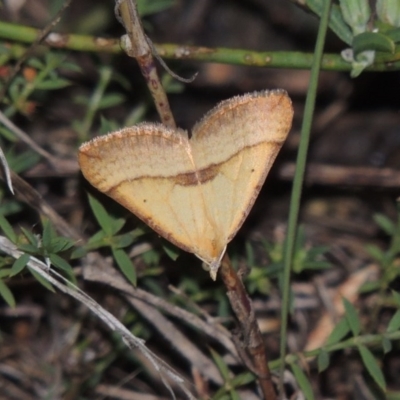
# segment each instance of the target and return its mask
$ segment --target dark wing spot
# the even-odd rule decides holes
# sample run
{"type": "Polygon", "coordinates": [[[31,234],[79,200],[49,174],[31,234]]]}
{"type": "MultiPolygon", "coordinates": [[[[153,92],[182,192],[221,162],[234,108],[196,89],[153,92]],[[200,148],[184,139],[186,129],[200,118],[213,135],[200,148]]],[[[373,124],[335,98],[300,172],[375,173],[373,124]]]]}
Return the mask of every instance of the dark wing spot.
{"type": "Polygon", "coordinates": [[[205,183],[215,178],[219,171],[218,165],[210,165],[210,166],[201,170],[182,174],[180,174],[174,177],[175,184],[183,186],[192,186],[205,183]]]}

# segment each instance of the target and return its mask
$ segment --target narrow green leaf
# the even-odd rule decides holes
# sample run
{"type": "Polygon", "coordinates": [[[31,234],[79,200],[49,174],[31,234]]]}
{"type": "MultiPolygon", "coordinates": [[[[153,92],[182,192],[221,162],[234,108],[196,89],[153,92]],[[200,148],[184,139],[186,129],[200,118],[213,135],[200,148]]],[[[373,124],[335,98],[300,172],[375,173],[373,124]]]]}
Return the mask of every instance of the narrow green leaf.
{"type": "Polygon", "coordinates": [[[34,270],[28,266],[27,267],[30,272],[34,277],[37,281],[50,291],[54,293],[55,293],[55,291],[53,287],[50,282],[49,282],[43,277],[34,270]]]}
{"type": "Polygon", "coordinates": [[[4,127],[0,127],[0,135],[4,137],[6,139],[13,143],[17,141],[17,139],[14,133],[10,130],[4,127]]]}
{"type": "Polygon", "coordinates": [[[398,28],[385,32],[386,35],[392,39],[395,43],[399,43],[400,41],[400,28],[398,28]]]}
{"type": "Polygon", "coordinates": [[[26,151],[19,154],[15,154],[10,152],[7,153],[7,158],[12,157],[9,162],[10,168],[15,172],[19,173],[23,172],[37,164],[40,160],[40,155],[31,151],[26,151]]]}
{"type": "Polygon", "coordinates": [[[49,253],[49,259],[52,264],[57,268],[61,270],[66,274],[68,279],[74,284],[76,284],[76,278],[74,274],[72,266],[64,259],[58,255],[53,253],[49,253]]]}
{"type": "Polygon", "coordinates": [[[380,248],[375,245],[371,245],[369,244],[365,246],[365,248],[370,256],[374,258],[375,260],[379,262],[383,262],[386,256],[385,252],[383,252],[380,248]]]}
{"type": "Polygon", "coordinates": [[[124,218],[118,218],[111,215],[109,215],[111,222],[111,227],[113,234],[114,235],[120,231],[125,224],[126,223],[126,219],[124,218]]]}
{"type": "Polygon", "coordinates": [[[379,213],[373,215],[373,219],[376,224],[389,236],[392,236],[395,232],[395,225],[386,215],[379,213]]]}
{"type": "Polygon", "coordinates": [[[1,215],[0,213],[0,228],[1,228],[3,232],[10,241],[15,244],[17,240],[17,237],[12,227],[2,213],[1,215]]]}
{"type": "MultiPolygon", "coordinates": [[[[4,264],[5,265],[7,264],[6,260],[5,263],[1,266],[0,271],[0,279],[7,278],[9,278],[11,273],[11,268],[4,268],[4,264]]],[[[3,259],[2,261],[4,261],[3,259]]]]}
{"type": "Polygon", "coordinates": [[[58,255],[53,253],[52,252],[49,256],[50,262],[56,267],[64,271],[70,275],[73,275],[73,270],[70,264],[64,259],[58,255]]]}
{"type": "Polygon", "coordinates": [[[374,356],[368,348],[360,344],[358,347],[364,365],[369,373],[380,388],[385,392],[386,386],[385,379],[381,369],[376,360],[374,356]]]}
{"type": "Polygon", "coordinates": [[[1,280],[0,281],[0,295],[10,307],[15,307],[16,304],[15,299],[12,293],[6,284],[1,280]]]}
{"type": "Polygon", "coordinates": [[[332,265],[332,264],[326,261],[305,261],[303,265],[303,270],[320,270],[329,269],[332,265]]]}
{"type": "Polygon", "coordinates": [[[39,240],[37,236],[23,227],[21,227],[21,230],[28,241],[33,247],[37,250],[39,246],[39,240]]]}
{"type": "Polygon", "coordinates": [[[358,34],[365,31],[368,22],[370,18],[370,9],[369,5],[368,0],[339,0],[340,7],[342,12],[343,18],[350,27],[352,28],[353,34],[357,35],[358,34]]]}
{"type": "Polygon", "coordinates": [[[110,94],[104,95],[98,105],[99,110],[100,109],[104,109],[116,106],[124,102],[125,100],[125,96],[119,93],[112,93],[110,94]]]}
{"type": "Polygon", "coordinates": [[[225,362],[219,354],[211,348],[209,348],[209,350],[214,362],[216,365],[222,376],[225,381],[228,381],[230,376],[230,371],[228,367],[225,362]]]}
{"type": "Polygon", "coordinates": [[[56,79],[47,80],[42,82],[37,83],[36,88],[40,90],[55,90],[64,88],[71,85],[71,83],[69,80],[60,78],[56,78],[56,79]]]}
{"type": "Polygon", "coordinates": [[[238,387],[249,384],[250,383],[255,381],[256,379],[255,375],[249,372],[245,372],[235,376],[231,381],[231,383],[234,387],[238,387]]]}
{"type": "Polygon", "coordinates": [[[360,332],[361,328],[361,326],[358,314],[356,310],[352,304],[345,298],[343,298],[343,302],[345,310],[345,315],[346,317],[351,330],[354,336],[358,336],[360,332]]]}
{"type": "Polygon", "coordinates": [[[174,261],[179,257],[180,253],[181,253],[179,249],[171,243],[165,240],[162,241],[162,246],[168,257],[174,261]]]}
{"type": "Polygon", "coordinates": [[[380,282],[377,281],[373,282],[366,282],[360,286],[359,291],[360,294],[365,293],[370,293],[379,290],[380,286],[380,282]]]}
{"type": "Polygon", "coordinates": [[[148,0],[139,0],[137,1],[138,11],[139,13],[142,17],[148,15],[156,13],[164,10],[173,6],[174,4],[174,0],[162,0],[154,1],[154,0],[149,2],[148,0]]]}
{"type": "Polygon", "coordinates": [[[298,383],[304,395],[307,400],[314,400],[314,395],[313,393],[311,384],[308,378],[304,373],[302,369],[296,364],[291,364],[291,368],[298,383]]]}
{"type": "Polygon", "coordinates": [[[117,235],[113,237],[113,247],[118,248],[125,248],[131,245],[134,241],[134,237],[131,232],[128,233],[120,235],[117,235]]]}
{"type": "MultiPolygon", "coordinates": [[[[332,4],[331,9],[329,22],[329,26],[341,40],[350,45],[352,40],[353,35],[346,22],[344,21],[342,13],[339,6],[335,4],[332,4]]],[[[323,0],[305,0],[309,8],[320,17],[322,13],[323,0]]]]}
{"type": "Polygon", "coordinates": [[[400,310],[397,310],[390,320],[386,331],[389,333],[391,333],[399,330],[400,328],[400,310]]]}
{"type": "Polygon", "coordinates": [[[400,307],[400,293],[396,291],[392,290],[392,294],[395,301],[398,307],[400,307]]]}
{"type": "Polygon", "coordinates": [[[382,347],[385,354],[389,353],[392,349],[392,343],[389,338],[388,338],[385,336],[383,336],[382,341],[382,347]]]}
{"type": "Polygon", "coordinates": [[[51,248],[51,242],[53,235],[54,237],[54,232],[51,225],[50,221],[46,218],[42,221],[43,226],[42,243],[43,248],[49,252],[51,251],[50,246],[51,248]]]}
{"type": "Polygon", "coordinates": [[[89,194],[88,195],[89,203],[97,221],[101,227],[108,236],[112,236],[113,235],[112,224],[111,218],[104,207],[96,198],[89,194]]]}
{"type": "Polygon", "coordinates": [[[31,255],[24,253],[17,259],[16,259],[11,268],[10,275],[10,277],[14,276],[20,273],[25,267],[29,261],[30,260],[30,256],[31,255]]]}
{"type": "Polygon", "coordinates": [[[137,279],[136,270],[131,260],[127,254],[123,249],[117,249],[112,247],[112,252],[115,260],[121,270],[126,277],[132,284],[134,287],[137,283],[137,279]]]}
{"type": "Polygon", "coordinates": [[[388,24],[396,27],[400,27],[400,4],[399,0],[377,0],[376,5],[376,9],[379,19],[384,22],[388,24]]]}
{"type": "Polygon", "coordinates": [[[50,248],[51,246],[51,250],[53,253],[57,253],[65,251],[73,247],[75,242],[76,241],[71,240],[71,239],[58,236],[52,238],[50,248]]]}
{"type": "Polygon", "coordinates": [[[73,260],[79,259],[87,255],[87,251],[86,250],[83,246],[78,246],[80,247],[76,247],[72,252],[70,256],[70,259],[73,260]]]}
{"type": "Polygon", "coordinates": [[[323,348],[321,348],[317,358],[318,368],[318,372],[320,373],[324,371],[324,370],[328,368],[330,360],[330,356],[328,352],[323,348]]]}
{"type": "Polygon", "coordinates": [[[343,338],[349,334],[350,330],[350,326],[349,326],[347,318],[344,317],[337,323],[329,336],[327,340],[327,344],[331,345],[340,342],[343,338]]]}
{"type": "Polygon", "coordinates": [[[44,65],[42,61],[37,58],[30,58],[27,62],[28,65],[34,68],[39,70],[43,69],[45,65],[44,65]]]}
{"type": "Polygon", "coordinates": [[[356,56],[364,51],[372,50],[377,51],[393,54],[395,50],[395,43],[387,36],[381,33],[377,32],[363,32],[353,38],[353,42],[352,45],[354,53],[356,56]]]}
{"type": "Polygon", "coordinates": [[[27,244],[23,243],[18,245],[19,250],[20,250],[27,253],[36,254],[38,253],[38,247],[30,244],[27,244]]]}

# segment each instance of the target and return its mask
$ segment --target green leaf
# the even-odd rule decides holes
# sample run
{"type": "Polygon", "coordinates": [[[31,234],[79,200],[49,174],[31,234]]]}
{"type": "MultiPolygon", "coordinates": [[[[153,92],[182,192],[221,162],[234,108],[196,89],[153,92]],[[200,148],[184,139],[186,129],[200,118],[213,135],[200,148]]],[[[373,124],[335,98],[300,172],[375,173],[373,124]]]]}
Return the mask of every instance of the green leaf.
{"type": "Polygon", "coordinates": [[[395,232],[396,228],[394,223],[385,215],[380,213],[378,213],[373,215],[373,219],[376,224],[389,236],[392,236],[395,232]]]}
{"type": "Polygon", "coordinates": [[[39,70],[43,69],[45,65],[44,64],[40,59],[36,58],[30,58],[27,62],[28,65],[34,68],[39,70]]]}
{"type": "Polygon", "coordinates": [[[216,365],[222,376],[225,381],[229,381],[230,375],[230,371],[228,367],[225,362],[219,354],[211,348],[209,348],[212,357],[214,362],[216,365]]]}
{"type": "Polygon", "coordinates": [[[29,264],[27,267],[36,280],[51,292],[55,293],[55,291],[53,287],[50,282],[49,282],[43,277],[39,274],[33,269],[29,267],[29,264]]]}
{"type": "Polygon", "coordinates": [[[337,323],[329,336],[327,340],[327,344],[331,345],[339,342],[346,336],[347,336],[350,331],[350,326],[349,326],[347,318],[344,317],[337,323]]]}
{"type": "Polygon", "coordinates": [[[46,218],[43,221],[43,225],[42,244],[43,248],[49,252],[51,251],[50,247],[52,238],[54,236],[54,232],[51,225],[50,221],[46,218]]]}
{"type": "Polygon", "coordinates": [[[385,392],[386,386],[385,379],[381,369],[376,360],[374,356],[369,349],[362,345],[357,345],[364,365],[374,380],[381,389],[385,392]]]}
{"type": "Polygon", "coordinates": [[[386,32],[385,33],[388,37],[396,43],[399,43],[400,41],[400,28],[397,28],[386,32]]]}
{"type": "Polygon", "coordinates": [[[16,304],[15,299],[12,293],[6,284],[1,280],[0,281],[0,295],[10,307],[15,307],[16,304]]]}
{"type": "Polygon", "coordinates": [[[124,218],[118,218],[111,215],[110,214],[111,223],[111,227],[113,234],[115,234],[119,232],[125,224],[126,223],[126,219],[124,218]]]}
{"type": "Polygon", "coordinates": [[[113,247],[118,248],[125,248],[129,246],[133,243],[135,239],[134,235],[132,235],[132,232],[120,235],[117,235],[113,237],[113,247]]]}
{"type": "Polygon", "coordinates": [[[118,129],[118,127],[114,120],[112,121],[102,116],[100,116],[100,128],[99,132],[102,134],[106,134],[107,133],[112,132],[118,129]]]}
{"type": "Polygon", "coordinates": [[[353,38],[353,42],[352,45],[354,53],[356,56],[364,51],[371,50],[389,53],[392,54],[395,52],[395,43],[387,36],[381,33],[377,32],[363,32],[353,38]]]}
{"type": "Polygon", "coordinates": [[[249,384],[250,383],[255,381],[256,379],[255,375],[249,372],[245,372],[235,376],[231,381],[231,383],[234,387],[238,387],[249,384]]]}
{"type": "Polygon", "coordinates": [[[400,27],[400,4],[399,0],[377,0],[376,5],[376,11],[379,19],[385,23],[396,27],[400,27]]]}
{"type": "Polygon", "coordinates": [[[339,0],[340,7],[342,12],[343,18],[346,22],[352,29],[354,35],[360,34],[365,31],[371,14],[369,5],[368,0],[339,0]]]}
{"type": "Polygon", "coordinates": [[[3,232],[10,241],[15,244],[17,241],[17,237],[12,227],[6,219],[3,214],[0,214],[0,228],[1,228],[3,232]]]}
{"type": "Polygon", "coordinates": [[[55,253],[57,253],[65,251],[69,249],[74,246],[75,242],[71,239],[57,236],[58,237],[54,237],[51,241],[51,251],[55,253]]]}
{"type": "Polygon", "coordinates": [[[360,287],[359,292],[360,294],[365,293],[369,293],[377,291],[380,287],[380,283],[377,281],[373,282],[366,282],[360,287]]]}
{"type": "Polygon", "coordinates": [[[389,353],[392,349],[392,342],[385,336],[383,336],[382,341],[382,347],[385,354],[389,353]]]}
{"type": "Polygon", "coordinates": [[[358,336],[360,332],[361,328],[361,326],[358,314],[356,310],[352,304],[345,298],[343,298],[343,302],[345,310],[345,315],[347,319],[347,321],[354,336],[358,336]]]}
{"type": "Polygon", "coordinates": [[[23,251],[24,252],[34,254],[38,254],[38,248],[36,246],[29,244],[28,244],[23,243],[18,245],[19,250],[23,251]]]}
{"type": "Polygon", "coordinates": [[[131,260],[125,251],[121,249],[117,249],[112,247],[112,252],[115,260],[121,270],[126,277],[132,284],[135,287],[137,283],[137,279],[136,270],[131,260]]]}
{"type": "Polygon", "coordinates": [[[385,260],[386,254],[380,248],[375,245],[371,245],[369,244],[365,246],[365,248],[369,255],[379,262],[383,262],[385,260]]]}
{"type": "Polygon", "coordinates": [[[329,269],[332,265],[332,264],[326,261],[308,261],[304,262],[302,270],[320,270],[329,269]]]}
{"type": "Polygon", "coordinates": [[[39,240],[37,236],[23,227],[21,227],[21,230],[28,241],[36,250],[39,248],[39,240]]]}
{"type": "Polygon", "coordinates": [[[162,246],[168,257],[174,261],[176,261],[179,256],[181,253],[179,249],[171,243],[165,240],[162,240],[162,246]]]}
{"type": "Polygon", "coordinates": [[[304,395],[307,400],[314,400],[314,395],[313,393],[311,384],[308,378],[304,373],[302,369],[296,364],[291,364],[291,368],[296,379],[304,395]]]}
{"type": "Polygon", "coordinates": [[[3,126],[0,126],[0,135],[4,137],[6,139],[11,142],[17,142],[18,139],[17,138],[13,132],[7,128],[3,126]]]}
{"type": "Polygon", "coordinates": [[[56,254],[52,253],[49,255],[50,262],[56,267],[66,272],[68,275],[73,276],[73,270],[70,264],[65,260],[61,257],[56,254]]]}
{"type": "Polygon", "coordinates": [[[9,161],[9,165],[12,170],[17,173],[20,173],[25,171],[37,164],[40,160],[40,155],[34,152],[29,150],[30,151],[20,152],[19,154],[15,154],[11,151],[7,152],[6,156],[9,161]]]}
{"type": "Polygon", "coordinates": [[[6,259],[12,258],[10,257],[5,257],[1,260],[2,262],[2,264],[0,270],[0,279],[5,278],[9,278],[11,273],[11,268],[4,268],[4,265],[8,265],[10,263],[7,263],[6,259]]]}
{"type": "Polygon", "coordinates": [[[324,370],[328,368],[330,360],[330,356],[328,352],[323,348],[321,348],[317,358],[318,368],[318,372],[320,373],[324,371],[324,370]]]}
{"type": "Polygon", "coordinates": [[[69,80],[60,78],[56,78],[56,79],[47,80],[42,82],[38,82],[35,86],[37,89],[42,90],[56,90],[64,88],[71,85],[71,83],[69,80]]]}
{"type": "Polygon", "coordinates": [[[11,268],[10,275],[10,277],[14,276],[20,273],[25,267],[26,266],[30,259],[30,255],[25,253],[15,260],[11,268]]]}
{"type": "Polygon", "coordinates": [[[137,1],[138,11],[139,13],[142,17],[148,15],[156,13],[164,10],[173,6],[174,2],[174,0],[155,0],[151,1],[145,0],[139,0],[137,1]]]}
{"type": "Polygon", "coordinates": [[[80,247],[76,247],[72,252],[70,256],[70,259],[73,260],[79,259],[87,255],[87,251],[86,250],[83,246],[78,246],[80,247]]]}
{"type": "Polygon", "coordinates": [[[400,293],[396,291],[392,290],[392,295],[398,307],[400,307],[400,293]]]}
{"type": "Polygon", "coordinates": [[[389,322],[388,326],[386,330],[389,333],[391,333],[399,330],[400,328],[400,310],[397,310],[389,322]]]}
{"type": "Polygon", "coordinates": [[[100,109],[104,109],[112,107],[119,105],[125,101],[125,96],[119,93],[114,93],[112,94],[107,94],[103,96],[98,105],[99,110],[100,109]]]}
{"type": "MultiPolygon", "coordinates": [[[[349,45],[351,45],[353,35],[349,27],[344,20],[340,7],[336,4],[332,4],[331,7],[329,26],[332,30],[341,40],[349,45]]],[[[319,16],[322,14],[323,0],[306,0],[307,5],[313,12],[319,16]]]]}
{"type": "Polygon", "coordinates": [[[104,207],[96,198],[89,194],[88,195],[89,203],[97,221],[103,230],[108,236],[113,236],[112,222],[111,218],[104,207]]]}

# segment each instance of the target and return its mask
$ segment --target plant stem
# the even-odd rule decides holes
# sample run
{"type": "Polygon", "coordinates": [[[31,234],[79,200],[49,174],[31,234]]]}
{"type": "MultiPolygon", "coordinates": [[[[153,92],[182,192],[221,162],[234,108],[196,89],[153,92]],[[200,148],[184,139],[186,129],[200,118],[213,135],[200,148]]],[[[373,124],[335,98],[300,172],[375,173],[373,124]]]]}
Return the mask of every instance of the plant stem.
{"type": "Polygon", "coordinates": [[[135,58],[138,63],[152,97],[158,113],[163,124],[172,128],[176,127],[175,121],[169,105],[168,99],[159,77],[156,67],[153,55],[153,51],[150,40],[145,34],[141,23],[135,0],[120,0],[119,5],[120,21],[126,29],[127,35],[130,41],[130,48],[125,49],[128,55],[135,58]]]}
{"type": "Polygon", "coordinates": [[[281,363],[280,367],[279,392],[280,398],[283,398],[284,392],[284,383],[283,379],[285,366],[286,346],[288,317],[290,305],[290,275],[295,245],[298,218],[302,191],[302,186],[304,179],[310,136],[313,115],[314,111],[319,75],[325,40],[328,25],[331,0],[325,0],[323,10],[318,32],[317,40],[314,53],[314,62],[311,70],[310,83],[308,90],[303,118],[303,122],[301,132],[301,137],[296,164],[296,170],[294,178],[289,213],[287,237],[284,252],[284,273],[282,285],[282,301],[280,343],[280,353],[281,363]]]}
{"type": "Polygon", "coordinates": [[[276,394],[272,382],[266,354],[264,341],[259,328],[252,305],[251,301],[241,280],[232,266],[228,255],[225,253],[220,266],[220,275],[225,285],[230,303],[239,323],[242,336],[242,348],[238,348],[239,354],[244,352],[243,356],[250,356],[251,369],[257,374],[265,400],[276,400],[276,394]]]}
{"type": "MultiPolygon", "coordinates": [[[[211,48],[196,46],[189,46],[178,44],[155,44],[155,48],[158,54],[166,59],[186,60],[246,66],[299,69],[311,69],[314,57],[313,53],[275,51],[267,52],[260,52],[243,49],[217,48],[211,48]]],[[[96,37],[87,35],[61,34],[52,31],[42,42],[51,47],[86,52],[102,52],[118,54],[122,52],[119,39],[96,37]]],[[[29,44],[35,41],[41,30],[21,25],[4,22],[0,22],[0,38],[5,40],[29,44]]],[[[400,70],[400,50],[393,54],[385,53],[377,54],[374,65],[368,67],[365,71],[393,71],[400,70]]],[[[350,71],[352,67],[350,63],[345,62],[339,54],[324,54],[320,69],[328,71],[350,71]]]]}

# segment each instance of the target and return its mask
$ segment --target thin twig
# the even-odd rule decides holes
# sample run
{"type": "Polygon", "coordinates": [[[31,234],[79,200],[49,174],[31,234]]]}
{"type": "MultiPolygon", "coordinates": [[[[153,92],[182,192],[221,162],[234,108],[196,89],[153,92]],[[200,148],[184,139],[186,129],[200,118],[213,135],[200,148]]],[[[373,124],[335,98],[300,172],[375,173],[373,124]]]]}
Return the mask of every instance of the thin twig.
{"type": "Polygon", "coordinates": [[[157,110],[163,124],[172,128],[176,127],[173,115],[170,108],[167,96],[158,75],[155,62],[153,56],[153,51],[150,39],[145,35],[138,12],[135,0],[117,0],[115,10],[117,19],[122,23],[127,33],[126,37],[128,38],[124,46],[128,55],[136,59],[152,96],[157,110]]]}
{"type": "Polygon", "coordinates": [[[275,400],[277,396],[272,382],[266,354],[264,341],[259,328],[252,305],[251,301],[241,280],[232,266],[228,255],[225,253],[220,266],[220,274],[227,290],[227,295],[230,301],[231,306],[238,320],[242,337],[242,344],[245,354],[249,357],[252,364],[249,368],[257,374],[259,381],[265,400],[275,400]]]}
{"type": "Polygon", "coordinates": [[[0,110],[0,122],[11,131],[22,141],[28,145],[31,149],[43,157],[54,167],[57,165],[57,159],[51,154],[46,151],[36,144],[36,142],[31,139],[28,135],[17,126],[8,118],[0,110]]]}
{"type": "Polygon", "coordinates": [[[8,187],[12,194],[14,194],[14,191],[12,183],[10,171],[8,163],[3,151],[1,147],[0,148],[0,160],[2,165],[6,183],[8,187]]]}

